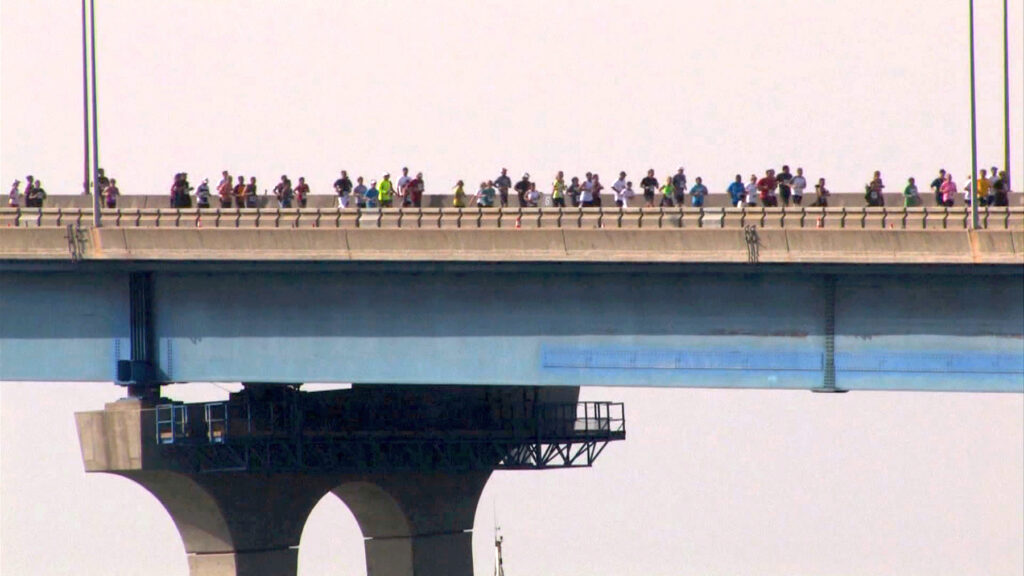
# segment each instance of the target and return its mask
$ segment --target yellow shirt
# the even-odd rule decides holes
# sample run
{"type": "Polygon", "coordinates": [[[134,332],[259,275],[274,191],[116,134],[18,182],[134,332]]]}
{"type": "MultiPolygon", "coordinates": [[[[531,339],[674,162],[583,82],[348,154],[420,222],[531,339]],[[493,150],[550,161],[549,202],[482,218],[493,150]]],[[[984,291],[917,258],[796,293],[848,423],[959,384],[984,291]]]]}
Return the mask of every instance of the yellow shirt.
{"type": "Polygon", "coordinates": [[[976,179],[978,191],[978,198],[984,198],[988,196],[990,189],[990,181],[986,178],[980,178],[976,179]]]}

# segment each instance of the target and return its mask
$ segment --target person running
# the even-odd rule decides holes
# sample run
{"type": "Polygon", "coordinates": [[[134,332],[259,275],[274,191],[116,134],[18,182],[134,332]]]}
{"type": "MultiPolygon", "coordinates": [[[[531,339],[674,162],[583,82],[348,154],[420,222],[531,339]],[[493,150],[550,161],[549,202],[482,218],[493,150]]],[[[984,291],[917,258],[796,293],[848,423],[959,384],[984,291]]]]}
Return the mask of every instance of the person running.
{"type": "Polygon", "coordinates": [[[566,185],[564,181],[564,173],[560,170],[556,175],[555,180],[552,186],[552,206],[564,208],[566,206],[565,199],[566,185]]]}
{"type": "Polygon", "coordinates": [[[935,205],[938,206],[943,206],[943,201],[942,196],[941,187],[946,178],[946,172],[944,169],[940,169],[938,177],[931,182],[930,187],[934,193],[935,205]]]}
{"type": "Polygon", "coordinates": [[[368,188],[364,183],[363,177],[359,176],[357,179],[356,185],[352,191],[353,200],[356,202],[356,208],[365,208],[367,205],[366,201],[368,188]]]}
{"type": "Polygon", "coordinates": [[[756,174],[751,174],[749,181],[745,189],[746,194],[744,207],[755,207],[757,204],[758,193],[759,193],[757,185],[758,181],[756,174]]]}
{"type": "Polygon", "coordinates": [[[865,188],[865,199],[868,207],[884,207],[884,197],[883,192],[885,187],[881,177],[880,171],[875,171],[871,180],[865,188]]]}
{"type": "Polygon", "coordinates": [[[232,208],[233,200],[233,188],[231,176],[226,171],[222,173],[223,177],[218,186],[217,192],[220,199],[220,208],[225,209],[232,208]]]}
{"type": "Polygon", "coordinates": [[[730,197],[730,201],[733,207],[739,207],[743,202],[743,197],[745,193],[745,188],[742,181],[742,177],[740,174],[736,174],[733,182],[728,186],[727,191],[730,197]]]}
{"type": "Polygon", "coordinates": [[[415,177],[408,182],[405,189],[406,193],[405,205],[418,208],[422,207],[422,199],[425,188],[422,172],[418,172],[415,177]]]}
{"type": "Polygon", "coordinates": [[[409,176],[409,171],[408,167],[402,167],[402,174],[397,183],[396,193],[399,199],[399,206],[407,206],[411,204],[411,200],[408,187],[412,180],[409,176]]]}
{"type": "Polygon", "coordinates": [[[522,179],[516,183],[514,189],[517,194],[518,205],[523,207],[525,194],[530,190],[531,184],[529,173],[524,173],[522,179]]]}
{"type": "Polygon", "coordinates": [[[541,196],[539,192],[536,187],[536,183],[531,183],[530,190],[524,195],[525,203],[525,207],[538,207],[539,205],[541,196]]]}
{"type": "Polygon", "coordinates": [[[458,180],[453,190],[453,207],[458,208],[466,208],[466,194],[464,188],[464,183],[462,180],[458,180]]]}
{"type": "Polygon", "coordinates": [[[578,177],[573,177],[570,184],[567,189],[567,193],[573,207],[579,207],[582,193],[582,189],[578,177]]]}
{"type": "Polygon", "coordinates": [[[481,183],[476,196],[476,203],[478,207],[485,208],[494,208],[496,192],[493,181],[485,181],[481,183]]]}
{"type": "Polygon", "coordinates": [[[654,206],[655,194],[659,187],[659,183],[655,176],[655,172],[653,169],[649,169],[646,177],[641,180],[640,185],[642,190],[645,203],[645,207],[649,208],[654,206]]]}
{"type": "Polygon", "coordinates": [[[287,175],[282,175],[280,182],[274,187],[274,193],[278,200],[280,208],[289,209],[292,207],[294,192],[292,188],[291,182],[287,175]]]}
{"type": "Polygon", "coordinates": [[[384,173],[382,180],[377,186],[379,205],[382,208],[389,208],[393,206],[393,199],[395,192],[394,185],[390,179],[390,173],[384,173]]]}
{"type": "Polygon", "coordinates": [[[241,175],[237,177],[237,182],[233,189],[232,193],[233,195],[235,206],[240,209],[245,207],[246,186],[245,177],[241,175]]]}
{"type": "Polygon", "coordinates": [[[909,177],[907,185],[904,189],[904,207],[917,207],[921,205],[921,199],[919,195],[918,187],[916,185],[915,178],[909,177]]]}
{"type": "Polygon", "coordinates": [[[246,185],[244,197],[245,201],[245,207],[251,209],[259,207],[258,199],[257,182],[256,177],[250,177],[249,183],[246,185]]]}
{"type": "MultiPolygon", "coordinates": [[[[196,190],[196,196],[197,208],[202,209],[210,209],[210,196],[209,181],[208,179],[204,179],[196,190]]],[[[172,202],[174,202],[175,198],[172,198],[172,202]]]]}
{"type": "Polygon", "coordinates": [[[350,201],[350,195],[353,189],[352,181],[349,178],[346,170],[341,170],[339,178],[335,181],[333,186],[338,196],[338,203],[340,208],[347,208],[350,201]]]}
{"type": "Polygon", "coordinates": [[[673,184],[673,176],[666,177],[665,185],[661,189],[661,197],[659,207],[673,207],[673,197],[675,192],[675,188],[673,184]]]}
{"type": "Polygon", "coordinates": [[[762,206],[767,207],[778,207],[778,201],[775,192],[777,185],[777,181],[775,177],[775,173],[773,169],[768,169],[764,177],[757,181],[757,187],[762,206]]]}
{"type": "Polygon", "coordinates": [[[626,187],[626,172],[621,171],[618,180],[615,181],[611,187],[613,198],[617,206],[623,206],[619,203],[623,198],[623,193],[626,187]]]}
{"type": "Polygon", "coordinates": [[[9,192],[8,206],[12,208],[16,208],[19,206],[20,184],[19,180],[15,179],[9,192]]]}
{"type": "Polygon", "coordinates": [[[306,208],[309,194],[310,194],[310,188],[306,182],[304,177],[300,176],[297,184],[294,189],[295,199],[299,208],[306,208]]]}
{"type": "Polygon", "coordinates": [[[685,206],[685,197],[687,190],[687,179],[684,168],[680,167],[677,172],[672,178],[672,183],[674,190],[673,198],[676,206],[685,206]]]}
{"type": "Polygon", "coordinates": [[[586,175],[585,180],[581,186],[581,207],[593,207],[593,192],[594,188],[593,179],[593,174],[589,172],[586,175]]]}
{"type": "Polygon", "coordinates": [[[830,192],[827,188],[825,178],[819,178],[818,182],[815,186],[816,199],[813,206],[822,207],[828,207],[828,199],[830,195],[830,192]]]}
{"type": "Polygon", "coordinates": [[[623,182],[621,186],[618,185],[622,181],[621,177],[612,187],[614,201],[616,206],[620,208],[624,208],[628,206],[627,190],[631,190],[631,182],[623,182]]]}
{"type": "Polygon", "coordinates": [[[999,207],[1005,207],[1009,206],[1009,195],[1010,189],[1009,180],[1005,171],[1000,171],[997,178],[992,184],[992,205],[999,207]]]}
{"type": "Polygon", "coordinates": [[[601,195],[605,186],[601,184],[599,175],[594,172],[592,180],[592,202],[594,207],[602,207],[602,200],[601,195]]]}
{"type": "Polygon", "coordinates": [[[512,185],[511,179],[507,176],[507,168],[502,168],[501,171],[500,176],[493,181],[493,185],[497,187],[499,194],[501,207],[507,207],[509,199],[509,190],[511,189],[512,185]]]}
{"type": "Polygon", "coordinates": [[[944,180],[940,188],[942,195],[942,205],[948,208],[954,206],[955,200],[955,195],[957,191],[957,187],[952,177],[952,173],[947,172],[944,180]]]}
{"type": "Polygon", "coordinates": [[[704,206],[704,200],[708,193],[708,190],[702,182],[702,178],[698,176],[695,181],[695,185],[690,190],[692,206],[699,208],[704,206]]]}
{"type": "Polygon", "coordinates": [[[792,201],[795,206],[801,206],[804,192],[807,186],[806,180],[803,174],[803,169],[798,166],[796,174],[791,181],[792,193],[792,201]]]}
{"type": "Polygon", "coordinates": [[[787,208],[790,204],[791,194],[791,185],[793,177],[791,173],[788,165],[784,165],[781,172],[775,177],[778,185],[778,194],[783,206],[787,208]]]}
{"type": "MultiPolygon", "coordinates": [[[[990,193],[991,183],[987,175],[988,174],[986,169],[981,169],[979,177],[977,179],[977,186],[978,204],[979,208],[991,205],[990,193]]],[[[971,188],[970,183],[965,187],[965,191],[970,192],[971,188]]],[[[969,200],[970,196],[969,194],[965,196],[965,200],[969,200]]],[[[965,203],[970,206],[970,200],[965,203]]]]}
{"type": "Polygon", "coordinates": [[[30,186],[27,186],[25,192],[25,203],[26,207],[35,208],[43,208],[47,194],[43,188],[40,180],[30,177],[26,179],[30,181],[30,186]]]}
{"type": "Polygon", "coordinates": [[[380,205],[380,194],[376,180],[371,180],[369,187],[366,188],[365,195],[366,208],[378,208],[380,205]]]}
{"type": "Polygon", "coordinates": [[[113,209],[117,207],[117,200],[120,194],[119,190],[116,183],[116,179],[110,179],[108,185],[103,191],[103,195],[105,200],[106,208],[113,209]]]}

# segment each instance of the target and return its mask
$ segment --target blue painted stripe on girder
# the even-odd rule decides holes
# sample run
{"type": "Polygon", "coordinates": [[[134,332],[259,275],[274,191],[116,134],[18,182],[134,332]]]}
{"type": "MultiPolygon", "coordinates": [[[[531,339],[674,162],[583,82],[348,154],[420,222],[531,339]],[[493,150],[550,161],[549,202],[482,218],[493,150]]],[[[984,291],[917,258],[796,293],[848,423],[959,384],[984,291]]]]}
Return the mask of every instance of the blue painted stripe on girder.
{"type": "Polygon", "coordinates": [[[949,374],[991,374],[1024,375],[1024,356],[973,352],[943,353],[864,353],[836,353],[835,364],[837,372],[883,372],[949,374]]]}
{"type": "Polygon", "coordinates": [[[781,351],[774,353],[740,351],[670,350],[601,348],[583,348],[579,349],[551,348],[542,351],[542,369],[600,369],[700,371],[719,370],[742,371],[784,371],[817,372],[823,370],[823,355],[819,353],[787,352],[781,351]]]}

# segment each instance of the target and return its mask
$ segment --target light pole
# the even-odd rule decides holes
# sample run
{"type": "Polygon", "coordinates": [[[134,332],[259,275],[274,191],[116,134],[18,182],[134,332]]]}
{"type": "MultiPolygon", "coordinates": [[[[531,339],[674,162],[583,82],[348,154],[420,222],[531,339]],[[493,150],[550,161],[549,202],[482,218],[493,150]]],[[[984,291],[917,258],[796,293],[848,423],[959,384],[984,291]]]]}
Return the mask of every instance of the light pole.
{"type": "Polygon", "coordinates": [[[103,191],[98,189],[99,166],[98,129],[97,91],[96,76],[96,42],[95,23],[94,0],[89,0],[90,39],[92,92],[92,150],[94,191],[93,196],[94,226],[99,227],[101,223],[100,206],[100,197],[103,191]]]}
{"type": "MultiPolygon", "coordinates": [[[[978,230],[978,139],[977,104],[974,83],[974,0],[970,0],[971,8],[971,102],[971,223],[971,229],[978,230]]],[[[91,89],[96,90],[95,85],[91,89]]]]}
{"type": "Polygon", "coordinates": [[[84,155],[83,193],[87,195],[90,193],[90,143],[89,120],[88,87],[88,76],[87,27],[86,0],[82,0],[82,54],[83,76],[83,91],[84,155]]]}
{"type": "Polygon", "coordinates": [[[1011,159],[1010,148],[1011,144],[1010,129],[1010,103],[1009,70],[1008,29],[1008,0],[1003,0],[1003,18],[1004,76],[1004,168],[1006,175],[1005,181],[1006,189],[1010,190],[1011,159]]]}

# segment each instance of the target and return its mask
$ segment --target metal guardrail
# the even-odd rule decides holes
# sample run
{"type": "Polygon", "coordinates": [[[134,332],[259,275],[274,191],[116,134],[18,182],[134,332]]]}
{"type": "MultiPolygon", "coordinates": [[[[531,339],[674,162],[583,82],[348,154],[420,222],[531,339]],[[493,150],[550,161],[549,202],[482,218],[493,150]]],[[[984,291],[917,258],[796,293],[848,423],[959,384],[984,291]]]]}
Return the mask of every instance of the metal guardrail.
{"type": "MultiPolygon", "coordinates": [[[[580,229],[676,229],[681,228],[744,229],[751,226],[762,228],[939,229],[966,229],[970,227],[970,208],[827,208],[809,207],[773,208],[410,208],[376,209],[312,208],[304,209],[126,209],[102,210],[102,226],[125,228],[270,228],[274,229],[317,228],[351,229],[370,228],[406,229],[476,229],[480,228],[553,229],[575,228],[580,229]]],[[[79,208],[1,208],[0,227],[34,227],[91,226],[92,210],[79,208]]],[[[980,226],[987,229],[1024,229],[1024,207],[986,207],[979,212],[980,226]]]]}

